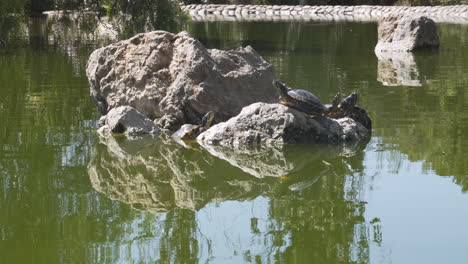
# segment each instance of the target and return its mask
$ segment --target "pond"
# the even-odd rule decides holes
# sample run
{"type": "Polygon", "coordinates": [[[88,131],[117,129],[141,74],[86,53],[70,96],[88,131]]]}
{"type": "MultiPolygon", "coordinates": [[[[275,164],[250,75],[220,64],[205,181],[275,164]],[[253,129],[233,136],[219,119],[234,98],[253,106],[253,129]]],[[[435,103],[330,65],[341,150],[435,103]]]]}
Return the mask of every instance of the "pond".
{"type": "Polygon", "coordinates": [[[187,149],[166,138],[130,140],[120,137],[104,139],[95,134],[99,115],[89,96],[89,88],[84,68],[93,46],[36,45],[11,47],[0,51],[0,263],[464,263],[468,257],[468,154],[468,25],[438,25],[441,42],[440,51],[378,59],[373,50],[376,43],[376,23],[284,22],[198,22],[186,25],[186,30],[210,48],[228,49],[250,45],[274,66],[278,78],[292,87],[312,90],[322,101],[329,102],[338,91],[343,94],[360,93],[359,104],[367,110],[373,121],[372,138],[365,144],[352,146],[294,145],[281,149],[271,148],[239,152],[223,149],[187,149]]]}

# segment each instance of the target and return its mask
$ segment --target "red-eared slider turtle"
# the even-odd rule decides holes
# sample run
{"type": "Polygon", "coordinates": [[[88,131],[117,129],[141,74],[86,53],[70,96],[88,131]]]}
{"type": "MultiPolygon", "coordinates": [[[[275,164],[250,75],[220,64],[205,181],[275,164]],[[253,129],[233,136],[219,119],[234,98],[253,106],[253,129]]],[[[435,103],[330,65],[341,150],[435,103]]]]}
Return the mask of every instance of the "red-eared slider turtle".
{"type": "Polygon", "coordinates": [[[215,115],[213,111],[209,111],[202,119],[201,125],[186,124],[182,126],[180,126],[182,127],[171,136],[174,138],[184,140],[195,140],[197,136],[208,129],[211,125],[213,121],[215,115]]]}
{"type": "Polygon", "coordinates": [[[309,91],[297,89],[294,90],[287,87],[282,83],[274,79],[273,83],[277,90],[281,98],[279,103],[296,109],[305,113],[317,116],[324,116],[336,119],[345,117],[349,117],[360,123],[369,130],[371,130],[371,121],[365,110],[356,105],[358,98],[358,94],[354,92],[340,102],[341,97],[339,93],[336,94],[331,105],[323,105],[317,97],[309,91]]]}
{"type": "Polygon", "coordinates": [[[290,89],[278,80],[274,80],[273,83],[277,90],[281,98],[279,103],[293,108],[311,115],[318,115],[320,116],[324,114],[326,108],[315,95],[308,91],[299,89],[290,89]]]}
{"type": "Polygon", "coordinates": [[[372,128],[372,124],[371,120],[368,115],[366,111],[362,108],[356,105],[355,104],[352,108],[352,110],[346,115],[348,116],[354,120],[360,123],[370,131],[372,128]]]}
{"type": "Polygon", "coordinates": [[[326,109],[324,115],[331,118],[335,118],[335,119],[344,117],[348,115],[353,109],[353,108],[356,104],[358,99],[358,95],[355,93],[353,93],[344,99],[340,102],[341,97],[340,93],[337,93],[334,98],[331,105],[326,104],[326,109]]]}

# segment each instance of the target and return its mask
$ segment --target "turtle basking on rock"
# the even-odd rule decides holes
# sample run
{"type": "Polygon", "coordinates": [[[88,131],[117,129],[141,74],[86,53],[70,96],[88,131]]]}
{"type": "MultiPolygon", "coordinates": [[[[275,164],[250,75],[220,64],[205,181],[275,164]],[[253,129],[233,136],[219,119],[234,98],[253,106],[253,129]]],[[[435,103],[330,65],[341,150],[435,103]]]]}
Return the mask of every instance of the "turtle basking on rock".
{"type": "Polygon", "coordinates": [[[278,80],[274,80],[273,83],[277,90],[281,98],[279,103],[311,115],[320,116],[324,116],[336,119],[345,117],[349,117],[358,122],[371,131],[371,121],[365,110],[357,106],[358,95],[354,92],[340,102],[340,94],[336,94],[331,105],[326,105],[322,104],[319,98],[309,91],[297,89],[290,89],[278,80]]]}
{"type": "Polygon", "coordinates": [[[299,89],[290,89],[278,80],[274,80],[273,83],[277,90],[281,98],[279,103],[311,115],[324,115],[326,108],[326,106],[322,104],[319,98],[312,93],[308,91],[299,89]]]}
{"type": "Polygon", "coordinates": [[[213,111],[209,111],[202,119],[201,125],[185,124],[179,128],[175,133],[171,136],[176,139],[187,140],[195,140],[197,137],[199,135],[210,127],[214,119],[215,115],[213,111]]]}
{"type": "Polygon", "coordinates": [[[339,103],[338,102],[341,96],[338,92],[335,96],[331,105],[327,105],[327,109],[324,115],[328,117],[336,119],[345,117],[349,117],[356,121],[360,123],[365,127],[370,130],[372,129],[372,123],[366,111],[362,108],[356,105],[358,98],[358,93],[353,93],[344,99],[339,103]]]}

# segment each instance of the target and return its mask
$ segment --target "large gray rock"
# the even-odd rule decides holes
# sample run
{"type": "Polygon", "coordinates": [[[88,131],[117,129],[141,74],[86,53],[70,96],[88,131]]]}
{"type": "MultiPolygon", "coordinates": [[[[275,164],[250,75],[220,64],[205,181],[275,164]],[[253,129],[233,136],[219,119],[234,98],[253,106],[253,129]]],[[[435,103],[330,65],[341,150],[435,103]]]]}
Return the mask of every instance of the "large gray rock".
{"type": "Polygon", "coordinates": [[[185,31],[176,35],[161,30],[137,35],[128,40],[118,42],[94,51],[89,58],[86,71],[90,83],[91,95],[103,115],[111,109],[123,105],[132,106],[152,120],[156,119],[161,128],[174,129],[185,123],[199,123],[204,114],[210,111],[216,111],[216,121],[223,121],[237,114],[245,106],[258,101],[271,102],[276,99],[276,93],[271,83],[275,75],[273,67],[264,60],[250,46],[228,51],[224,51],[213,49],[207,49],[198,41],[190,37],[185,31]]]}
{"type": "Polygon", "coordinates": [[[378,22],[378,42],[375,48],[375,52],[384,51],[392,51],[409,52],[421,48],[430,47],[435,48],[439,46],[439,39],[435,22],[431,19],[425,16],[417,15],[407,15],[394,14],[381,18],[378,22]]]}
{"type": "Polygon", "coordinates": [[[124,134],[130,136],[137,136],[146,134],[157,135],[160,133],[159,128],[149,119],[135,109],[131,107],[127,106],[119,106],[121,107],[114,108],[109,111],[106,116],[104,116],[100,119],[100,123],[101,127],[98,131],[101,135],[120,134],[124,134]]]}
{"type": "Polygon", "coordinates": [[[229,147],[240,148],[257,145],[282,145],[286,143],[329,142],[334,142],[359,141],[366,138],[371,132],[362,125],[350,118],[332,119],[319,116],[315,117],[280,104],[255,103],[242,109],[241,113],[225,122],[217,124],[198,136],[197,140],[202,144],[208,144],[219,145],[229,147]]]}

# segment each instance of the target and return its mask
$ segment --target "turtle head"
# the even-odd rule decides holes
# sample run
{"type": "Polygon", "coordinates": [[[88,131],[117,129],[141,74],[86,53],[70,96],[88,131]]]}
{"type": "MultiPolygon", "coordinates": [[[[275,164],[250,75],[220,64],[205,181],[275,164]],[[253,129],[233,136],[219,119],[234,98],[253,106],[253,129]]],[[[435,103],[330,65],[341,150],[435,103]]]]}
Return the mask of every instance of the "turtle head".
{"type": "Polygon", "coordinates": [[[355,105],[357,103],[358,99],[358,95],[357,93],[353,93],[347,97],[351,98],[349,99],[350,101],[350,105],[355,105]]]}
{"type": "Polygon", "coordinates": [[[206,129],[208,129],[211,125],[214,119],[215,115],[216,114],[212,111],[208,111],[202,119],[202,121],[201,126],[205,128],[206,129]]]}
{"type": "Polygon", "coordinates": [[[356,93],[352,93],[341,102],[338,106],[339,107],[343,109],[343,110],[347,110],[354,106],[357,102],[358,98],[358,94],[356,93]]]}
{"type": "Polygon", "coordinates": [[[288,92],[289,90],[284,84],[277,80],[273,80],[273,84],[276,88],[276,89],[281,97],[284,98],[288,98],[288,92]]]}
{"type": "Polygon", "coordinates": [[[332,103],[332,107],[334,107],[338,106],[339,102],[341,98],[341,94],[338,92],[334,97],[332,103]]]}

